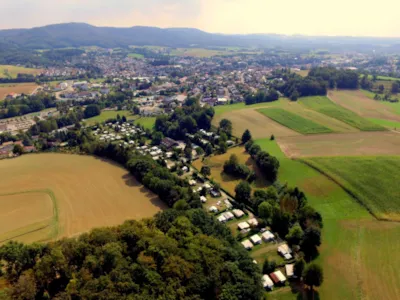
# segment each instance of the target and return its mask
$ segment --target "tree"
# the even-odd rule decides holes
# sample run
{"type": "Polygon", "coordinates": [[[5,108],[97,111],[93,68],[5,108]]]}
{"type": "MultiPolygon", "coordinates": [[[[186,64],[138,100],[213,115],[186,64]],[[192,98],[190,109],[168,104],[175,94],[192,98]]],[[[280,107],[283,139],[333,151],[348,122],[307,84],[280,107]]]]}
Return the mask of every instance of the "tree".
{"type": "Polygon", "coordinates": [[[251,194],[252,189],[249,183],[245,181],[242,181],[236,186],[235,191],[236,194],[235,197],[238,202],[246,203],[250,202],[251,194]]]}
{"type": "Polygon", "coordinates": [[[303,282],[310,287],[313,297],[314,295],[314,286],[318,287],[322,284],[324,279],[323,272],[322,268],[318,265],[314,263],[310,263],[305,269],[303,275],[303,282]]]}
{"type": "Polygon", "coordinates": [[[101,111],[99,106],[94,104],[91,104],[86,107],[84,111],[84,117],[87,119],[96,116],[100,115],[101,111]]]}
{"type": "Polygon", "coordinates": [[[17,282],[12,288],[10,292],[12,299],[23,300],[35,299],[36,293],[37,293],[37,289],[35,279],[32,271],[25,271],[19,278],[17,282]]]}
{"type": "Polygon", "coordinates": [[[385,88],[384,89],[384,85],[379,85],[379,87],[378,88],[380,93],[383,93],[385,88]]]}
{"type": "Polygon", "coordinates": [[[392,85],[391,91],[394,95],[395,94],[399,93],[400,90],[400,86],[398,82],[393,82],[392,85]]]}
{"type": "Polygon", "coordinates": [[[211,168],[208,166],[203,166],[201,169],[200,173],[204,176],[207,177],[211,175],[211,168]]]}
{"type": "Polygon", "coordinates": [[[20,155],[24,153],[24,150],[22,146],[18,144],[15,144],[13,148],[13,153],[16,155],[20,155]]]}
{"type": "Polygon", "coordinates": [[[122,118],[122,122],[126,123],[127,121],[127,119],[125,115],[123,115],[122,118]]]}
{"type": "Polygon", "coordinates": [[[276,267],[276,262],[274,261],[269,261],[268,258],[264,261],[263,268],[263,274],[269,274],[275,271],[276,267]]]}
{"type": "Polygon", "coordinates": [[[250,148],[248,152],[249,152],[249,154],[253,157],[257,156],[259,152],[260,154],[261,150],[261,147],[259,145],[255,144],[253,144],[250,148]]]}
{"type": "Polygon", "coordinates": [[[252,140],[252,136],[249,130],[247,129],[246,129],[243,134],[242,137],[242,143],[245,144],[249,141],[252,140]]]}
{"type": "Polygon", "coordinates": [[[308,256],[310,259],[316,256],[318,252],[317,247],[321,245],[321,230],[314,226],[310,226],[312,227],[307,228],[304,232],[303,238],[301,242],[301,248],[307,257],[308,256]]]}
{"type": "Polygon", "coordinates": [[[152,134],[152,144],[155,145],[160,145],[162,140],[163,140],[164,136],[162,132],[157,131],[152,134]]]}
{"type": "Polygon", "coordinates": [[[297,260],[294,265],[294,275],[299,278],[301,278],[302,275],[306,265],[306,263],[302,257],[301,259],[297,260]]]}
{"type": "Polygon", "coordinates": [[[232,134],[232,127],[233,129],[232,123],[231,121],[226,119],[222,119],[219,124],[220,130],[222,132],[224,132],[229,138],[232,134]]]}
{"type": "Polygon", "coordinates": [[[205,148],[205,152],[206,156],[210,156],[213,152],[213,146],[212,148],[211,144],[208,143],[205,148]]]}
{"type": "Polygon", "coordinates": [[[226,142],[221,140],[218,145],[219,147],[219,152],[222,154],[226,153],[228,149],[228,146],[226,142]]]}
{"type": "Polygon", "coordinates": [[[258,214],[261,218],[266,219],[270,218],[272,214],[272,205],[265,201],[266,202],[262,202],[258,207],[258,214]]]}
{"type": "Polygon", "coordinates": [[[301,240],[303,236],[303,231],[300,225],[299,224],[295,224],[289,231],[289,232],[285,237],[289,244],[290,245],[299,245],[301,240]]]}
{"type": "Polygon", "coordinates": [[[274,135],[272,134],[270,138],[271,141],[274,141],[275,139],[274,135]]]}
{"type": "Polygon", "coordinates": [[[290,100],[293,101],[297,101],[300,96],[299,92],[295,89],[290,96],[290,100]]]}

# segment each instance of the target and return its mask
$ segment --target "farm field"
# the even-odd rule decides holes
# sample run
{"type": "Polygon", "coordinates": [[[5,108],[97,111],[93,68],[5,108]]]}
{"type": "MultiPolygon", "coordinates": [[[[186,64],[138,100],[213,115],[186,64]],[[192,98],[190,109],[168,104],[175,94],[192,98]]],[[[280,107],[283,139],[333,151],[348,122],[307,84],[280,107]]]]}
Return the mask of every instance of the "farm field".
{"type": "Polygon", "coordinates": [[[400,116],[389,106],[385,105],[383,101],[377,101],[370,98],[366,96],[366,94],[359,90],[354,91],[352,90],[341,90],[339,91],[329,91],[328,96],[333,102],[347,109],[352,111],[361,116],[365,118],[370,118],[387,120],[392,121],[400,122],[400,116]]]}
{"type": "Polygon", "coordinates": [[[100,115],[87,119],[84,120],[88,126],[91,126],[96,124],[97,123],[101,123],[106,121],[109,119],[117,118],[118,115],[120,115],[120,117],[124,116],[128,119],[134,119],[134,116],[130,114],[132,113],[130,111],[126,110],[116,111],[112,111],[108,110],[106,111],[102,111],[100,115]]]}
{"type": "MultiPolygon", "coordinates": [[[[366,209],[348,194],[337,184],[312,168],[298,161],[287,158],[276,143],[265,139],[256,141],[262,148],[278,158],[281,166],[278,176],[282,183],[286,182],[291,186],[297,186],[305,192],[310,203],[314,207],[322,214],[324,222],[322,244],[317,262],[323,266],[324,272],[324,284],[318,290],[320,299],[400,299],[400,273],[396,270],[400,264],[400,256],[394,255],[400,248],[400,223],[378,221],[369,214],[366,209]]],[[[270,299],[299,299],[290,290],[280,289],[268,295],[270,299]]]]}
{"type": "Polygon", "coordinates": [[[371,155],[400,155],[400,133],[385,131],[387,132],[367,132],[329,134],[313,135],[293,137],[280,137],[278,140],[279,145],[285,154],[290,157],[304,157],[327,156],[348,156],[371,155]]]}
{"type": "Polygon", "coordinates": [[[4,99],[8,94],[13,93],[22,94],[22,93],[26,94],[30,94],[35,91],[35,89],[39,86],[35,84],[37,83],[12,83],[8,84],[0,84],[0,100],[4,100],[4,99]]]}
{"type": "Polygon", "coordinates": [[[326,127],[307,119],[300,116],[292,113],[280,108],[272,108],[270,109],[258,109],[257,111],[266,116],[270,118],[280,124],[298,132],[304,134],[329,133],[333,131],[326,127]]]}
{"type": "Polygon", "coordinates": [[[28,74],[37,75],[41,73],[42,71],[41,69],[27,68],[19,66],[7,65],[0,65],[0,78],[17,78],[18,73],[19,74],[28,74]]]}
{"type": "Polygon", "coordinates": [[[139,183],[122,167],[104,160],[89,156],[83,156],[64,154],[32,154],[0,162],[0,174],[8,174],[0,181],[1,201],[0,215],[9,221],[6,227],[2,226],[1,236],[12,238],[13,233],[17,232],[17,239],[24,242],[45,241],[57,238],[74,236],[90,230],[95,227],[111,226],[119,224],[128,219],[138,219],[150,217],[167,206],[139,183]],[[50,216],[49,195],[53,198],[51,209],[55,211],[56,216],[53,223],[45,223],[50,216]],[[15,211],[16,199],[21,203],[30,203],[29,208],[15,211]],[[40,193],[34,197],[26,197],[27,193],[40,193]],[[43,227],[42,231],[35,230],[43,227]],[[16,197],[20,197],[19,201],[16,197]]]}
{"type": "Polygon", "coordinates": [[[155,124],[156,118],[157,117],[142,117],[138,119],[136,119],[135,123],[138,124],[139,124],[145,128],[146,129],[153,130],[155,124]]]}
{"type": "Polygon", "coordinates": [[[326,97],[322,96],[315,96],[313,97],[307,97],[299,99],[300,103],[311,109],[328,116],[339,120],[347,124],[363,131],[374,131],[385,130],[385,128],[375,124],[365,119],[353,112],[347,109],[337,105],[326,97]]]}
{"type": "MultiPolygon", "coordinates": [[[[49,230],[57,229],[54,227],[57,216],[55,213],[54,206],[51,196],[45,191],[32,191],[32,192],[13,194],[4,194],[0,195],[0,205],[1,209],[0,216],[0,244],[5,242],[12,238],[22,235],[26,232],[32,232],[43,234],[49,230]]],[[[29,241],[33,242],[34,240],[29,241]]]]}
{"type": "Polygon", "coordinates": [[[398,171],[400,168],[400,157],[380,156],[365,156],[361,157],[318,157],[306,159],[304,161],[326,174],[348,190],[372,212],[376,216],[381,219],[393,220],[400,221],[400,201],[399,197],[400,191],[400,187],[398,183],[400,179],[400,175],[398,171]]]}
{"type": "Polygon", "coordinates": [[[225,55],[230,54],[230,52],[221,50],[212,50],[200,48],[180,48],[176,49],[173,49],[170,54],[170,55],[175,56],[182,56],[199,57],[203,57],[203,58],[207,57],[211,57],[219,55],[225,55]]]}
{"type": "Polygon", "coordinates": [[[211,169],[211,174],[210,178],[219,183],[220,183],[223,188],[233,195],[235,194],[235,189],[236,185],[242,181],[242,180],[223,173],[223,166],[225,161],[229,160],[229,157],[233,154],[237,155],[238,159],[240,163],[245,164],[252,170],[256,171],[257,178],[253,185],[254,188],[263,188],[267,187],[271,184],[265,179],[255,163],[245,151],[244,147],[237,147],[230,149],[226,154],[214,156],[207,158],[202,162],[201,160],[197,160],[193,162],[193,166],[200,171],[202,166],[209,166],[211,169]]]}
{"type": "Polygon", "coordinates": [[[303,77],[307,77],[309,73],[309,70],[303,70],[297,71],[299,70],[292,70],[294,69],[290,70],[294,73],[295,73],[303,77]]]}
{"type": "Polygon", "coordinates": [[[213,120],[213,123],[216,127],[221,119],[227,118],[233,122],[233,127],[234,135],[239,136],[247,129],[251,130],[254,138],[265,138],[273,134],[278,137],[295,136],[301,135],[299,133],[268,118],[262,116],[257,110],[262,109],[278,108],[283,109],[288,112],[297,115],[303,119],[307,119],[322,126],[330,129],[334,132],[344,133],[349,132],[358,132],[359,130],[339,120],[327,116],[304,106],[300,103],[291,101],[285,98],[282,98],[277,101],[266,103],[261,103],[247,106],[243,103],[215,107],[216,114],[213,120]]]}
{"type": "Polygon", "coordinates": [[[129,52],[128,57],[140,59],[144,59],[144,55],[142,54],[134,53],[130,53],[129,52]]]}

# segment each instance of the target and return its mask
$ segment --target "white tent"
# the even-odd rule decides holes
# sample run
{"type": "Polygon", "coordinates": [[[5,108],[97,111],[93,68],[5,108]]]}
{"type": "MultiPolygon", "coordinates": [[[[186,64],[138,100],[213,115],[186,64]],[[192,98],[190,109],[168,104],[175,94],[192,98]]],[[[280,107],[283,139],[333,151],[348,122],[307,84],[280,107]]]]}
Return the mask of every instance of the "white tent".
{"type": "Polygon", "coordinates": [[[225,214],[224,212],[224,216],[228,221],[234,219],[234,215],[230,212],[226,212],[225,214]]]}
{"type": "Polygon", "coordinates": [[[262,239],[266,242],[268,242],[274,240],[274,235],[269,231],[264,231],[266,232],[262,233],[262,239]]]}
{"type": "Polygon", "coordinates": [[[285,264],[285,269],[287,277],[292,277],[294,274],[294,264],[287,264],[286,266],[285,264]]]}
{"type": "Polygon", "coordinates": [[[214,206],[211,206],[209,209],[210,212],[214,212],[214,213],[218,212],[218,208],[214,206]]]}
{"type": "Polygon", "coordinates": [[[240,217],[244,216],[244,212],[242,210],[238,209],[235,209],[232,211],[236,218],[242,218],[240,217]]]}
{"type": "Polygon", "coordinates": [[[274,286],[274,284],[270,277],[267,275],[263,275],[262,280],[263,286],[264,288],[272,290],[274,286]]]}
{"type": "Polygon", "coordinates": [[[217,219],[219,222],[224,223],[228,220],[223,216],[225,215],[220,215],[217,219]]]}
{"type": "Polygon", "coordinates": [[[245,240],[240,243],[246,248],[244,249],[251,250],[253,248],[253,244],[249,241],[251,240],[245,240]]]}
{"type": "Polygon", "coordinates": [[[207,198],[204,196],[200,196],[200,199],[202,203],[206,203],[207,202],[207,198]]]}
{"type": "Polygon", "coordinates": [[[255,245],[261,244],[262,242],[261,238],[257,235],[257,234],[250,237],[251,242],[255,245]]]}
{"type": "Polygon", "coordinates": [[[242,222],[238,224],[238,228],[241,230],[250,228],[250,225],[246,222],[242,222]]]}

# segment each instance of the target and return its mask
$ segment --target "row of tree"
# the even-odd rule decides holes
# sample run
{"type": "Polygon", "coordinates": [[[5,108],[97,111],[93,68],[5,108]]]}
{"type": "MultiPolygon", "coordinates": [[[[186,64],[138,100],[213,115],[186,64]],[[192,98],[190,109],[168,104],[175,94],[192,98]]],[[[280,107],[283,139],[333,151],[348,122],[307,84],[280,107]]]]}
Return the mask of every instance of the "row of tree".
{"type": "Polygon", "coordinates": [[[236,242],[228,228],[218,222],[201,209],[185,211],[170,210],[158,214],[152,219],[140,221],[127,221],[118,227],[97,229],[73,239],[65,239],[51,243],[26,245],[15,242],[9,242],[0,248],[0,258],[4,265],[2,269],[9,284],[3,293],[14,299],[178,299],[240,299],[257,300],[263,298],[260,270],[241,245],[236,242]]]}

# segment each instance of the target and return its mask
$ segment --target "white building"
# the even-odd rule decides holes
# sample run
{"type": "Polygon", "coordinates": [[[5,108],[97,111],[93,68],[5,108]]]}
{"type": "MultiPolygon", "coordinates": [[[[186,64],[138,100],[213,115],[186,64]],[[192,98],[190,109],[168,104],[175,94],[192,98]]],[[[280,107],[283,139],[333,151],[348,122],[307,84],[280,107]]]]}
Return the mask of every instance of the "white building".
{"type": "Polygon", "coordinates": [[[232,211],[236,218],[240,218],[244,216],[244,212],[242,210],[238,209],[235,209],[232,211]]]}
{"type": "Polygon", "coordinates": [[[250,240],[247,239],[247,240],[242,241],[241,244],[246,248],[244,249],[251,250],[253,247],[253,245],[250,240]]]}
{"type": "Polygon", "coordinates": [[[239,231],[240,230],[251,228],[250,227],[250,225],[246,222],[242,222],[238,224],[239,231]]]}
{"type": "Polygon", "coordinates": [[[261,244],[262,242],[261,238],[257,235],[257,234],[250,237],[251,242],[255,245],[261,244]]]}
{"type": "Polygon", "coordinates": [[[266,289],[272,290],[274,286],[274,284],[270,277],[267,275],[263,275],[262,279],[263,287],[266,289]]]}

